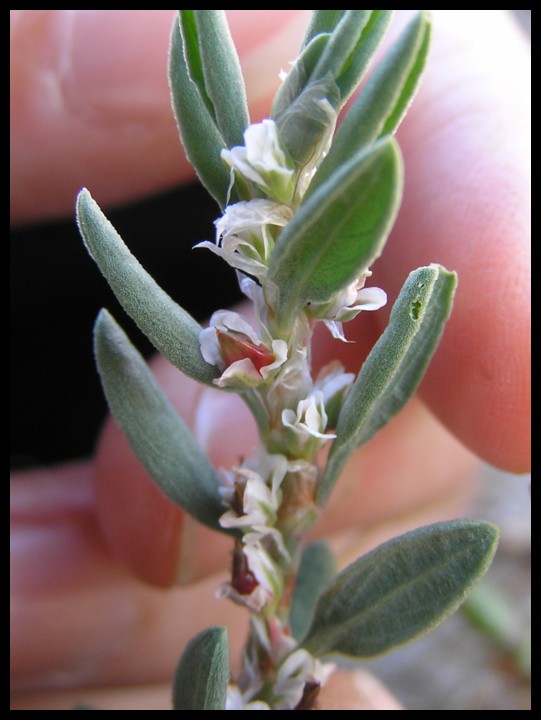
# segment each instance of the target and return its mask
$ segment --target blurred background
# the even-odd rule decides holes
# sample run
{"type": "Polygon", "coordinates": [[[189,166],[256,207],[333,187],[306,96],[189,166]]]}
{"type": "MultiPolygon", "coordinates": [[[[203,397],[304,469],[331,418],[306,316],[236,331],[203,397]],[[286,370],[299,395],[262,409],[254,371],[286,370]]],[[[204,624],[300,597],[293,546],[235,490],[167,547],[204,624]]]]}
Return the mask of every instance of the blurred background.
{"type": "MultiPolygon", "coordinates": [[[[152,347],[122,310],[83,246],[74,219],[12,230],[10,241],[10,372],[10,468],[21,469],[79,458],[91,454],[107,410],[92,355],[92,327],[99,308],[108,307],[144,355],[150,355],[152,347]]],[[[469,607],[467,612],[458,613],[425,639],[367,666],[386,682],[408,709],[529,709],[530,685],[529,665],[530,579],[530,511],[529,478],[512,476],[484,468],[485,494],[480,498],[479,516],[496,522],[501,528],[502,538],[497,558],[478,599],[484,610],[469,607]],[[491,622],[480,630],[476,614],[491,622]],[[440,661],[450,672],[439,673],[440,661]]],[[[218,206],[196,183],[108,213],[108,217],[145,268],[175,300],[201,322],[216,309],[236,302],[240,296],[233,272],[209,253],[191,250],[196,243],[213,237],[213,225],[218,206]]],[[[527,34],[531,29],[531,10],[512,11],[527,34]]]]}

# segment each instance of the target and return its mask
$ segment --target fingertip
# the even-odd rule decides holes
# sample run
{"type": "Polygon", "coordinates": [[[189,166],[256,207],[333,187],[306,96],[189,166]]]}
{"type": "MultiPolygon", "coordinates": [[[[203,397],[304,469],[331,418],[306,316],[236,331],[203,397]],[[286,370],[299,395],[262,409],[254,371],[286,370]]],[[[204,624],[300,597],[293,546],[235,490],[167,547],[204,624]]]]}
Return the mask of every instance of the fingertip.
{"type": "Polygon", "coordinates": [[[405,159],[406,177],[403,205],[385,253],[374,269],[374,275],[393,299],[410,270],[435,261],[458,273],[458,285],[453,312],[420,391],[427,404],[465,445],[486,461],[510,472],[527,472],[530,462],[530,149],[529,45],[506,11],[433,11],[434,43],[420,91],[398,135],[405,159]]]}

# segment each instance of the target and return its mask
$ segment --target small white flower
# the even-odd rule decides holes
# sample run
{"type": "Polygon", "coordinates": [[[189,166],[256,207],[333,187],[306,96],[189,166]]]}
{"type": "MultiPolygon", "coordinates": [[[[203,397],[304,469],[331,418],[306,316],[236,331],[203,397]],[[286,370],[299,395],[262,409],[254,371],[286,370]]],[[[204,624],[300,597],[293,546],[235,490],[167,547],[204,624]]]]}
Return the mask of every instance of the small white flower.
{"type": "Polygon", "coordinates": [[[279,498],[278,493],[273,494],[271,490],[256,473],[252,473],[252,477],[248,477],[243,488],[243,514],[239,515],[232,509],[227,511],[220,519],[220,525],[225,528],[262,528],[273,523],[276,518],[276,514],[279,504],[279,498]]]}
{"type": "Polygon", "coordinates": [[[328,303],[313,303],[308,310],[311,316],[322,319],[334,338],[347,342],[342,329],[342,323],[353,319],[363,310],[378,310],[387,303],[387,295],[382,289],[375,287],[365,288],[364,285],[371,272],[366,270],[360,277],[337,294],[328,303]]]}
{"type": "MultiPolygon", "coordinates": [[[[220,519],[220,524],[224,527],[229,528],[233,527],[244,528],[248,531],[255,531],[258,535],[257,539],[266,534],[281,534],[273,527],[282,497],[281,486],[289,467],[287,459],[284,455],[261,453],[253,460],[246,461],[242,466],[234,467],[229,471],[223,472],[228,486],[221,489],[222,496],[230,508],[220,519]],[[237,506],[242,502],[242,508],[237,506]]],[[[245,534],[243,540],[246,543],[250,542],[245,534]]],[[[281,539],[276,542],[280,545],[281,539]]]]}
{"type": "Polygon", "coordinates": [[[322,392],[325,409],[328,419],[328,426],[335,427],[343,401],[353,382],[355,377],[353,373],[346,373],[341,363],[337,361],[333,361],[321,369],[316,379],[314,389],[322,392]]]}
{"type": "Polygon", "coordinates": [[[332,361],[321,369],[316,379],[315,385],[315,389],[321,391],[325,405],[335,396],[344,392],[351,384],[354,378],[354,373],[344,373],[344,368],[340,362],[336,361],[332,361]]]}
{"type": "Polygon", "coordinates": [[[290,409],[285,409],[282,414],[282,421],[285,427],[289,428],[300,434],[320,438],[335,437],[332,435],[327,435],[323,432],[327,423],[327,418],[324,406],[324,397],[322,391],[316,391],[307,398],[299,402],[296,412],[290,409]]]}
{"type": "Polygon", "coordinates": [[[277,565],[270,555],[265,545],[271,535],[263,536],[256,533],[247,535],[242,539],[249,542],[245,544],[243,552],[248,562],[248,568],[263,589],[267,591],[270,597],[273,597],[282,591],[283,579],[282,574],[277,565]]]}
{"type": "Polygon", "coordinates": [[[274,689],[274,694],[276,699],[273,703],[273,709],[282,710],[294,709],[301,700],[306,682],[322,686],[336,667],[332,664],[324,664],[314,658],[306,650],[301,648],[290,654],[281,665],[278,671],[274,689]]]}
{"type": "Polygon", "coordinates": [[[275,528],[272,533],[249,533],[243,536],[242,542],[238,542],[234,555],[233,571],[231,580],[222,584],[215,595],[219,598],[228,598],[234,602],[258,613],[280,596],[283,590],[283,574],[275,560],[271,556],[270,551],[275,549],[273,538],[279,538],[283,551],[286,552],[279,532],[275,528]]]}
{"type": "Polygon", "coordinates": [[[230,507],[220,519],[220,525],[225,528],[237,528],[243,531],[242,539],[238,541],[234,556],[232,581],[222,585],[219,591],[219,597],[227,597],[258,612],[282,592],[283,580],[282,573],[275,559],[281,557],[287,562],[291,561],[280,532],[274,525],[282,497],[281,484],[288,470],[288,463],[285,456],[262,453],[259,457],[225,473],[228,487],[222,489],[222,496],[230,507]]]}
{"type": "Polygon", "coordinates": [[[241,388],[257,386],[274,376],[287,359],[287,343],[282,340],[272,340],[269,346],[263,342],[251,325],[235,312],[222,310],[213,314],[209,326],[200,333],[201,352],[206,362],[216,366],[223,371],[221,376],[213,381],[220,387],[234,387],[241,388]]]}
{"type": "Polygon", "coordinates": [[[291,208],[273,201],[259,198],[248,201],[244,201],[228,206],[223,215],[216,222],[216,244],[205,241],[194,246],[208,249],[224,259],[229,265],[262,281],[266,274],[271,252],[274,247],[274,238],[270,227],[284,227],[293,215],[291,208]]]}
{"type": "Polygon", "coordinates": [[[276,124],[271,119],[265,119],[261,123],[253,124],[247,128],[244,134],[245,145],[222,150],[221,157],[232,170],[236,170],[246,179],[256,184],[268,197],[281,203],[287,204],[291,201],[295,188],[295,168],[294,163],[286,149],[282,146],[276,124]]]}
{"type": "Polygon", "coordinates": [[[291,436],[288,443],[288,447],[299,456],[313,452],[324,445],[325,441],[337,437],[332,433],[325,433],[328,419],[326,414],[324,396],[320,390],[315,390],[309,397],[299,402],[296,411],[287,408],[282,411],[282,424],[289,429],[291,436]]]}
{"type": "Polygon", "coordinates": [[[245,591],[241,592],[234,587],[231,582],[222,583],[216,592],[216,599],[228,599],[236,604],[258,613],[266,607],[273,597],[273,593],[269,592],[264,586],[254,581],[253,586],[249,592],[245,591]]]}
{"type": "Polygon", "coordinates": [[[313,388],[308,350],[312,330],[310,322],[303,312],[297,318],[292,326],[288,340],[289,351],[287,362],[282,366],[277,382],[270,384],[267,395],[267,400],[271,416],[280,416],[281,410],[286,407],[295,408],[298,402],[309,395],[313,388]]]}

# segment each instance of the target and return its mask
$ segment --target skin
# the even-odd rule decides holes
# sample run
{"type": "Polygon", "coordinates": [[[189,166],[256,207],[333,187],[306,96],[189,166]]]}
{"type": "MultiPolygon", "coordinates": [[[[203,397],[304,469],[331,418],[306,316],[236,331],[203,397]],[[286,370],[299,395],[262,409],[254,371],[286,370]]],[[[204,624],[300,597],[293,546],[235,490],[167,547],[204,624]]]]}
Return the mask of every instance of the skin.
{"type": "MultiPolygon", "coordinates": [[[[374,268],[373,283],[389,292],[389,309],[409,270],[434,261],[458,272],[459,287],[452,318],[417,397],[370,443],[353,456],[317,530],[331,539],[344,563],[389,536],[421,524],[462,514],[475,487],[471,475],[480,460],[516,474],[530,469],[530,212],[529,43],[504,11],[434,11],[433,47],[421,90],[398,135],[405,161],[406,183],[402,209],[385,252],[374,268]]],[[[227,624],[235,663],[244,639],[245,612],[213,596],[229,562],[230,542],[193,524],[158,494],[110,419],[103,428],[95,456],[72,464],[17,473],[12,482],[12,627],[11,672],[14,709],[70,709],[74,700],[95,701],[104,709],[169,708],[167,682],[183,646],[198,630],[210,624],[227,624]]],[[[76,192],[85,184],[104,209],[194,178],[182,152],[170,110],[165,68],[172,11],[56,11],[11,11],[12,99],[11,217],[13,225],[72,215],[76,192]]],[[[279,72],[296,53],[307,19],[305,11],[227,11],[245,75],[253,122],[267,115],[279,72]]],[[[216,466],[229,466],[250,450],[256,437],[248,412],[236,396],[198,387],[158,357],[152,368],[216,466]]],[[[385,325],[388,311],[362,314],[345,328],[351,344],[336,343],[326,331],[316,334],[314,366],[338,357],[354,371],[385,325]]],[[[364,673],[340,686],[335,694],[343,708],[398,709],[396,701],[372,677],[364,673]]],[[[405,19],[400,13],[391,39],[405,19]]]]}

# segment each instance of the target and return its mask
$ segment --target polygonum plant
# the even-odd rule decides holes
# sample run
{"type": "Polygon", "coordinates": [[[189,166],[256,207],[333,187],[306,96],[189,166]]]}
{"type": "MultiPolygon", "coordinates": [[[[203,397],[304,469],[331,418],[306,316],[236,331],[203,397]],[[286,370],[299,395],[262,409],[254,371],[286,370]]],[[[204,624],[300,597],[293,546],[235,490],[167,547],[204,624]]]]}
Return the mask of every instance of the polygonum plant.
{"type": "Polygon", "coordinates": [[[315,10],[298,55],[277,92],[269,119],[250,125],[243,78],[225,18],[222,10],[183,10],[174,25],[170,54],[170,79],[174,109],[186,155],[220,208],[215,241],[199,243],[233,267],[243,294],[253,303],[253,321],[224,308],[216,311],[204,329],[157,285],[130,252],[85,188],[77,201],[78,223],[87,248],[126,311],[164,356],[193,380],[238,395],[248,404],[259,431],[259,447],[232,468],[215,468],[174,409],[143,360],[111,315],[102,309],[95,326],[95,353],[103,387],[112,413],[141,462],[162,491],[197,520],[230,537],[233,558],[229,580],[216,590],[219,596],[245,607],[250,619],[241,671],[231,677],[226,629],[213,626],[199,633],[188,645],[175,671],[173,709],[312,709],[318,691],[340,658],[370,658],[389,651],[428,631],[456,609],[489,566],[497,541],[497,528],[481,521],[459,520],[424,527],[387,542],[339,572],[327,544],[305,542],[351,454],[397,414],[414,393],[435,350],[451,310],[457,276],[436,263],[410,272],[393,306],[388,326],[372,349],[356,377],[334,361],[312,376],[311,341],[315,326],[322,322],[337,342],[347,342],[347,323],[363,311],[376,311],[386,303],[386,292],[370,283],[371,268],[383,250],[399,208],[403,181],[401,153],[394,134],[416,91],[429,48],[430,22],[424,11],[415,16],[370,75],[337,128],[337,118],[363,78],[391,20],[391,10],[315,10]],[[320,449],[329,448],[322,467],[320,449]]]}

